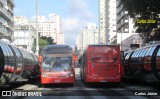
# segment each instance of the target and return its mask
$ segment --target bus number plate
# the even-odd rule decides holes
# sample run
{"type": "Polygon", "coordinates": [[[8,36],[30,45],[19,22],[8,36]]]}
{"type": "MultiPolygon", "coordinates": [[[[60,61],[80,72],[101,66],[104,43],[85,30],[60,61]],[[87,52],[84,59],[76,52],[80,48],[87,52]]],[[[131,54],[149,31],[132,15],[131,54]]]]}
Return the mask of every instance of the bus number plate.
{"type": "Polygon", "coordinates": [[[57,83],[61,81],[60,80],[56,80],[53,82],[57,83]]]}
{"type": "Polygon", "coordinates": [[[107,80],[101,80],[101,82],[107,82],[107,80]]]}

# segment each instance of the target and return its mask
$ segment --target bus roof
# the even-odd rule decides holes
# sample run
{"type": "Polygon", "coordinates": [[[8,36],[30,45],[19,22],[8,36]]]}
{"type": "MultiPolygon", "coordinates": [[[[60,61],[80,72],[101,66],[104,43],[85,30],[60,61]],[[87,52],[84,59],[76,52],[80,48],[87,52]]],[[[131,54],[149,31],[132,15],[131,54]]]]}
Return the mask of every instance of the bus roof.
{"type": "Polygon", "coordinates": [[[72,48],[68,45],[47,45],[46,47],[42,49],[42,53],[44,54],[48,54],[46,53],[50,54],[53,53],[51,54],[56,53],[72,53],[72,48]]]}
{"type": "Polygon", "coordinates": [[[93,46],[119,46],[121,45],[116,45],[104,44],[90,44],[92,45],[88,45],[88,47],[93,46]]]}
{"type": "Polygon", "coordinates": [[[121,45],[115,45],[103,44],[90,44],[92,45],[88,45],[85,49],[90,48],[88,47],[92,47],[95,46],[93,47],[98,46],[106,46],[115,47],[119,47],[121,45]]]}
{"type": "Polygon", "coordinates": [[[44,48],[41,50],[54,49],[64,49],[62,48],[73,49],[68,45],[60,45],[55,44],[51,45],[48,45],[44,48]]]}

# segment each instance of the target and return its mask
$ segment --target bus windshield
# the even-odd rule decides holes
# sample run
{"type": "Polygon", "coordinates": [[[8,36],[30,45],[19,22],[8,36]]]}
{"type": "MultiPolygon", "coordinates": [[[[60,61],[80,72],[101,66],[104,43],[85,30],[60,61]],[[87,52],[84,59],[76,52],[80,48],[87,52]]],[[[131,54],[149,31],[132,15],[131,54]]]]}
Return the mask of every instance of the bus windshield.
{"type": "Polygon", "coordinates": [[[91,55],[90,56],[92,61],[96,63],[112,63],[116,62],[116,61],[118,57],[118,47],[112,46],[92,46],[94,47],[90,47],[90,51],[91,55]]]}
{"type": "Polygon", "coordinates": [[[44,54],[43,57],[42,70],[53,71],[58,71],[65,70],[63,71],[70,70],[72,65],[71,66],[72,62],[72,55],[70,54],[44,54]]]}

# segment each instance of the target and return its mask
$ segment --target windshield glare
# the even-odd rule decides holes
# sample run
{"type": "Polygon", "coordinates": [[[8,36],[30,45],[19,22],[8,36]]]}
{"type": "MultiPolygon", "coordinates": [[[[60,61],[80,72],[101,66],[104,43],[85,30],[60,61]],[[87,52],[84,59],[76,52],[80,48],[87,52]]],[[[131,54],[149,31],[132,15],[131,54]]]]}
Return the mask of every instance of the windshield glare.
{"type": "Polygon", "coordinates": [[[72,60],[72,56],[71,55],[63,54],[64,55],[60,54],[59,55],[57,54],[46,54],[42,56],[44,57],[43,58],[42,69],[45,70],[51,70],[49,71],[53,70],[55,71],[64,70],[70,70],[71,68],[72,60]]]}

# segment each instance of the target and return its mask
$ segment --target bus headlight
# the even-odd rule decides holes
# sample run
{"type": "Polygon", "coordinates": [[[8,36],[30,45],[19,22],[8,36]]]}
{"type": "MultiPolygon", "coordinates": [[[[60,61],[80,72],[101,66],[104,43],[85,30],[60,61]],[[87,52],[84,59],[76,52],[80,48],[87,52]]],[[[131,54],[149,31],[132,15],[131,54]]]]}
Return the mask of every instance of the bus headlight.
{"type": "Polygon", "coordinates": [[[68,77],[74,76],[73,73],[68,73],[68,77]]]}
{"type": "Polygon", "coordinates": [[[48,75],[42,73],[42,77],[48,77],[48,75]]]}

